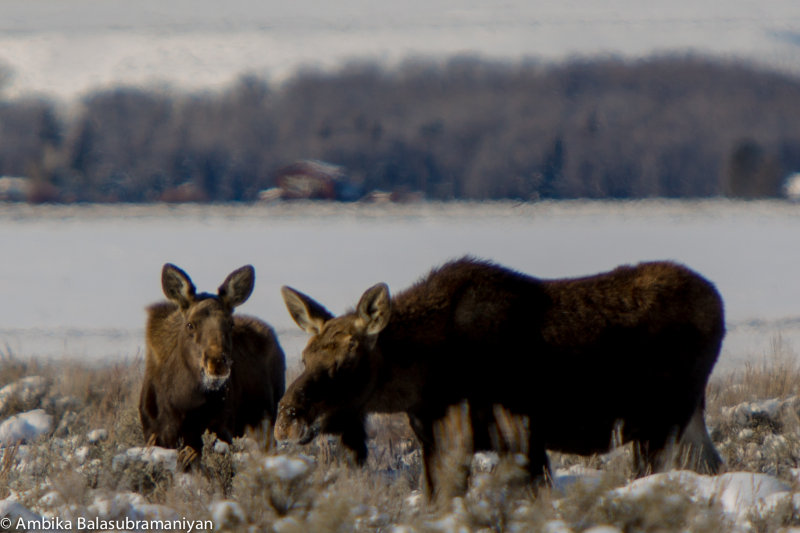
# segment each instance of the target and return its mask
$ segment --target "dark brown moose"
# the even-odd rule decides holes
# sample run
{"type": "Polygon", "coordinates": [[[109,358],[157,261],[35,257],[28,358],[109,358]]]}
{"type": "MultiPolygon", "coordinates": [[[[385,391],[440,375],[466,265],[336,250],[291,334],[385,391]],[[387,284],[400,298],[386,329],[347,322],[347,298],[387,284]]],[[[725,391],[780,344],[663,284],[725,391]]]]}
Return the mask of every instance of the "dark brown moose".
{"type": "Polygon", "coordinates": [[[364,421],[367,413],[405,412],[422,445],[427,496],[438,496],[447,484],[437,469],[446,454],[438,427],[452,407],[467,402],[474,450],[491,449],[497,425],[495,413],[504,412],[528,422],[528,468],[533,481],[542,481],[550,473],[546,449],[586,455],[608,451],[613,443],[634,441],[635,468],[638,475],[668,467],[680,450],[697,471],[717,472],[722,463],[710,439],[704,421],[705,387],[720,350],[724,331],[723,304],[713,284],[683,266],[669,262],[645,263],[579,279],[541,280],[483,261],[466,258],[443,265],[408,289],[391,298],[386,284],[376,284],[363,294],[356,309],[336,318],[312,298],[286,286],[281,290],[289,312],[300,327],[312,335],[303,353],[304,371],[289,387],[280,404],[275,429],[276,439],[307,443],[320,432],[338,434],[362,464],[366,456],[364,421]]]}
{"type": "Polygon", "coordinates": [[[272,328],[256,318],[232,314],[234,309],[248,299],[253,289],[255,277],[253,266],[244,266],[231,273],[220,286],[216,295],[205,293],[198,294],[188,275],[175,265],[165,264],[162,271],[162,287],[168,301],[154,304],[147,308],[146,342],[147,346],[145,376],[141,391],[139,411],[145,440],[155,445],[181,449],[188,463],[202,451],[202,435],[207,429],[226,442],[244,433],[246,426],[258,427],[265,419],[272,423],[275,419],[276,409],[285,387],[285,357],[272,328]]]}

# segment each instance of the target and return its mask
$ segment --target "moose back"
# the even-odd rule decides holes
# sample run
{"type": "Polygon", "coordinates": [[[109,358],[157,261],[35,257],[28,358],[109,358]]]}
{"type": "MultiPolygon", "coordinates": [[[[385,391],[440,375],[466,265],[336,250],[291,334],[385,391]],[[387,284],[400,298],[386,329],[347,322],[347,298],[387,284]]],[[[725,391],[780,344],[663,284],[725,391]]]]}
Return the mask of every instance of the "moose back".
{"type": "Polygon", "coordinates": [[[285,286],[282,294],[292,317],[311,337],[303,353],[304,371],[288,389],[281,402],[275,428],[276,439],[305,443],[321,432],[339,434],[361,463],[366,456],[364,417],[370,412],[405,412],[422,446],[428,496],[445,489],[437,471],[445,450],[436,429],[453,406],[467,402],[474,450],[496,447],[497,408],[528,420],[528,468],[533,479],[542,479],[549,471],[546,449],[579,454],[606,453],[614,440],[635,441],[635,468],[639,474],[667,467],[669,444],[676,441],[694,460],[691,466],[702,471],[716,472],[721,463],[704,424],[705,387],[720,350],[724,331],[723,304],[713,284],[684,266],[668,262],[645,263],[579,279],[541,280],[483,261],[465,258],[439,267],[409,289],[391,298],[386,284],[377,284],[365,292],[354,310],[336,318],[312,298],[285,286]]]}

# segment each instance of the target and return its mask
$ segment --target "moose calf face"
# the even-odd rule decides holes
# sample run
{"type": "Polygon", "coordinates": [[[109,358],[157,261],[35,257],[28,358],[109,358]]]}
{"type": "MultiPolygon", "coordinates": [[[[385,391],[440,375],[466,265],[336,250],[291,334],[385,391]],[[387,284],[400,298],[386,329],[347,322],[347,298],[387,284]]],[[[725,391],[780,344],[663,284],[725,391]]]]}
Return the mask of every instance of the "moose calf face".
{"type": "Polygon", "coordinates": [[[223,386],[230,374],[232,359],[232,335],[233,321],[230,311],[225,309],[214,297],[200,301],[192,306],[184,313],[185,323],[185,341],[184,345],[190,355],[189,360],[197,365],[196,369],[202,376],[203,387],[209,390],[216,390],[223,386]]]}
{"type": "Polygon", "coordinates": [[[188,364],[193,367],[200,378],[201,387],[207,390],[217,390],[224,386],[230,375],[232,360],[232,351],[233,309],[248,299],[254,286],[254,269],[250,266],[245,266],[231,273],[219,288],[217,296],[205,293],[197,295],[195,287],[186,273],[174,265],[165,264],[162,271],[162,287],[167,298],[177,304],[184,320],[184,325],[179,335],[188,364]]]}
{"type": "Polygon", "coordinates": [[[390,312],[390,301],[388,289],[385,284],[379,284],[368,290],[362,298],[355,313],[335,318],[322,306],[306,295],[287,287],[282,288],[283,296],[290,313],[300,327],[312,335],[303,353],[304,371],[288,389],[280,403],[275,428],[276,439],[306,443],[319,433],[325,431],[329,421],[342,411],[360,412],[373,390],[377,378],[376,355],[375,348],[378,336],[388,323],[390,312]]]}

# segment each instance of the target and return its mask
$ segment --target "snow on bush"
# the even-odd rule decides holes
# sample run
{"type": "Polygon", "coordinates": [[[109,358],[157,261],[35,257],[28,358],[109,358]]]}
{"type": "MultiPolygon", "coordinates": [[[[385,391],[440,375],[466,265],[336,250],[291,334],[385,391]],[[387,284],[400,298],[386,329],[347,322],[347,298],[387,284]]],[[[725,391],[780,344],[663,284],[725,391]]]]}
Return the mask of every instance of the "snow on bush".
{"type": "Polygon", "coordinates": [[[746,402],[734,406],[723,408],[721,412],[724,418],[731,422],[742,426],[750,427],[767,421],[778,422],[783,415],[800,412],[800,396],[793,396],[783,399],[776,398],[746,402]]]}
{"type": "Polygon", "coordinates": [[[214,501],[209,507],[210,512],[216,529],[221,530],[234,530],[242,524],[247,524],[245,512],[237,502],[228,500],[214,501]]]}
{"type": "Polygon", "coordinates": [[[31,442],[40,436],[50,433],[53,428],[53,417],[40,408],[30,411],[18,414],[11,417],[0,423],[0,446],[8,446],[16,444],[31,442]]]}
{"type": "Polygon", "coordinates": [[[705,506],[719,504],[723,512],[736,521],[743,521],[751,514],[762,508],[765,502],[777,495],[783,497],[791,495],[791,487],[784,482],[770,475],[750,472],[734,472],[713,476],[702,475],[689,471],[672,471],[651,475],[634,481],[623,487],[614,490],[611,494],[616,497],[636,500],[655,493],[669,485],[676,485],[695,502],[705,506]]]}
{"type": "Polygon", "coordinates": [[[293,457],[281,456],[269,456],[264,461],[264,467],[267,472],[284,481],[291,481],[301,477],[307,474],[310,468],[311,460],[302,456],[293,457]]]}
{"type": "Polygon", "coordinates": [[[174,449],[170,449],[154,446],[148,447],[133,447],[128,449],[123,453],[116,455],[112,461],[112,470],[122,470],[133,464],[141,464],[153,467],[159,467],[170,472],[176,472],[178,465],[178,451],[174,449]]]}
{"type": "Polygon", "coordinates": [[[27,411],[38,407],[42,399],[47,393],[49,389],[49,384],[47,379],[41,376],[29,376],[7,385],[0,389],[0,413],[5,413],[12,410],[21,411],[27,411]]]}

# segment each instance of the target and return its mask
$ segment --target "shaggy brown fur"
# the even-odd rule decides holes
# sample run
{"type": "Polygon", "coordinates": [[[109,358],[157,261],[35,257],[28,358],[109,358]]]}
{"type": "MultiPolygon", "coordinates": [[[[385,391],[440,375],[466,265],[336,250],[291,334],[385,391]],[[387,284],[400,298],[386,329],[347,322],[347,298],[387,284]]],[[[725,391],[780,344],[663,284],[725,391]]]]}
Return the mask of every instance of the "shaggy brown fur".
{"type": "Polygon", "coordinates": [[[243,434],[246,426],[258,426],[265,418],[270,422],[274,421],[278,403],[284,391],[285,361],[283,352],[271,327],[254,317],[233,315],[233,310],[250,296],[254,282],[254,270],[248,266],[233,272],[220,287],[217,295],[197,294],[189,277],[177,267],[166,264],[162,274],[162,286],[169,301],[149,306],[146,333],[147,349],[145,375],[140,398],[140,417],[145,439],[152,444],[174,448],[189,447],[188,457],[194,456],[202,450],[202,434],[207,429],[226,441],[243,434]]]}
{"type": "Polygon", "coordinates": [[[637,467],[641,473],[667,466],[665,456],[671,440],[678,439],[696,458],[695,468],[715,472],[722,463],[708,436],[703,419],[706,383],[718,356],[724,332],[722,300],[712,284],[686,267],[664,261],[623,267],[587,278],[543,281],[485,262],[467,258],[446,264],[391,300],[386,284],[375,285],[362,296],[356,310],[336,318],[306,295],[284,286],[284,298],[295,321],[312,336],[303,354],[304,372],[288,389],[280,404],[275,430],[277,439],[307,442],[320,432],[339,433],[361,462],[366,457],[363,423],[366,412],[405,412],[422,444],[429,496],[442,488],[435,469],[441,458],[434,427],[445,417],[449,407],[468,401],[475,450],[491,448],[496,406],[529,419],[529,469],[533,478],[540,479],[548,473],[547,449],[584,455],[608,451],[615,434],[637,443],[637,467]]]}

